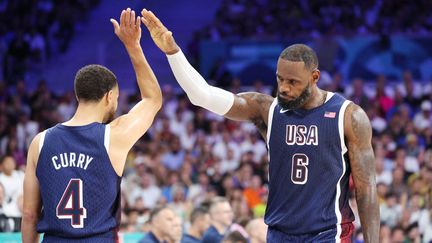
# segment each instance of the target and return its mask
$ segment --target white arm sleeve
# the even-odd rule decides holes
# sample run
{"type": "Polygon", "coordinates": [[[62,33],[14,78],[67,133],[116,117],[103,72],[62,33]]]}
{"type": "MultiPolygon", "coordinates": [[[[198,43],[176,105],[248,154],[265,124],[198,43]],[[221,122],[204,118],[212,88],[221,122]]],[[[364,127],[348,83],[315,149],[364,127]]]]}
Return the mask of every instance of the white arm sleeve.
{"type": "Polygon", "coordinates": [[[176,79],[189,98],[192,104],[199,106],[220,115],[225,115],[231,108],[234,102],[234,94],[225,90],[209,85],[201,75],[193,68],[184,55],[181,50],[173,55],[167,55],[168,61],[176,79]]]}

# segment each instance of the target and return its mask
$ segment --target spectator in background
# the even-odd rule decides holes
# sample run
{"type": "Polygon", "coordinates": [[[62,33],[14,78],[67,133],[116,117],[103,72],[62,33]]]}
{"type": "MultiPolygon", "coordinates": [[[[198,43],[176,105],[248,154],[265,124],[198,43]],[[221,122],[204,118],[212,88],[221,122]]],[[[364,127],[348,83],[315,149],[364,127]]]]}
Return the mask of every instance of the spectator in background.
{"type": "Polygon", "coordinates": [[[357,78],[352,81],[352,85],[353,89],[352,93],[349,99],[361,107],[366,111],[369,109],[369,105],[370,105],[369,99],[365,93],[364,91],[364,87],[363,80],[359,78],[357,78]]]}
{"type": "Polygon", "coordinates": [[[187,232],[183,234],[182,238],[181,243],[200,243],[204,234],[210,226],[210,217],[209,213],[207,209],[201,206],[197,207],[195,207],[192,211],[190,215],[190,226],[187,232]]]}
{"type": "Polygon", "coordinates": [[[175,216],[173,221],[173,225],[170,231],[166,240],[167,243],[181,243],[183,229],[182,224],[182,220],[180,217],[176,216],[175,216]]]}
{"type": "Polygon", "coordinates": [[[178,137],[174,137],[170,144],[170,148],[168,152],[165,153],[162,157],[162,162],[163,164],[168,170],[175,171],[179,170],[184,162],[185,152],[182,148],[178,137]]]}
{"type": "Polygon", "coordinates": [[[144,202],[144,206],[147,208],[154,208],[161,195],[161,190],[155,183],[154,177],[149,169],[148,169],[143,173],[142,174],[140,180],[140,184],[135,187],[130,189],[130,194],[128,200],[129,205],[133,205],[135,204],[137,199],[140,198],[145,201],[144,202]]]}
{"type": "Polygon", "coordinates": [[[176,216],[173,210],[166,206],[157,206],[151,210],[149,218],[150,230],[144,237],[144,238],[140,240],[140,243],[160,243],[165,242],[170,239],[172,232],[176,226],[176,216]]]}
{"type": "Polygon", "coordinates": [[[248,240],[238,231],[234,231],[227,233],[223,238],[221,242],[224,243],[248,243],[248,240]]]}
{"type": "Polygon", "coordinates": [[[391,242],[394,243],[401,243],[405,242],[405,233],[402,227],[396,226],[396,227],[392,229],[391,236],[391,242]]]}
{"type": "Polygon", "coordinates": [[[246,230],[249,236],[249,243],[266,243],[267,227],[267,226],[264,222],[264,218],[257,218],[250,221],[249,222],[246,227],[246,230]]]}
{"type": "Polygon", "coordinates": [[[396,195],[391,192],[388,192],[385,197],[385,202],[380,204],[380,208],[381,222],[384,222],[383,223],[391,228],[395,227],[399,221],[402,215],[402,206],[398,203],[396,195]]]}
{"type": "Polygon", "coordinates": [[[218,243],[222,242],[225,234],[229,227],[232,223],[233,219],[233,212],[231,206],[229,202],[226,198],[220,197],[214,197],[209,203],[209,211],[211,219],[211,225],[208,229],[204,234],[203,238],[202,243],[218,243]]]}
{"type": "Polygon", "coordinates": [[[10,232],[15,231],[14,228],[14,220],[7,216],[7,212],[11,210],[11,203],[7,203],[5,200],[5,190],[4,186],[0,182],[0,232],[10,232]]]}
{"type": "Polygon", "coordinates": [[[421,104],[421,109],[414,117],[414,121],[413,119],[414,126],[419,132],[423,130],[432,126],[432,103],[428,100],[424,100],[421,104]]]}
{"type": "Polygon", "coordinates": [[[11,203],[12,207],[11,207],[5,212],[6,216],[11,217],[21,217],[21,211],[18,204],[22,196],[23,190],[23,186],[24,174],[22,171],[16,170],[16,163],[15,159],[11,156],[7,155],[0,158],[0,166],[2,171],[0,174],[0,183],[4,186],[5,194],[4,200],[7,204],[11,203]]]}

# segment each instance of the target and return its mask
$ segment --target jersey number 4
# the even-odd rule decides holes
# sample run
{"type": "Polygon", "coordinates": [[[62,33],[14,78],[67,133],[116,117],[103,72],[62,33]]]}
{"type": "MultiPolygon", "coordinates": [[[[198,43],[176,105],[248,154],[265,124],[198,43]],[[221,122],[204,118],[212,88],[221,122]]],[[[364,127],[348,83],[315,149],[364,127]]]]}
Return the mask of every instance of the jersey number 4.
{"type": "Polygon", "coordinates": [[[309,159],[307,155],[305,154],[298,153],[294,154],[292,158],[292,162],[291,179],[294,184],[298,184],[302,185],[307,183],[308,177],[308,171],[309,159]]]}
{"type": "Polygon", "coordinates": [[[60,219],[71,219],[71,226],[74,228],[84,228],[84,220],[87,216],[86,208],[83,207],[83,184],[81,179],[71,178],[56,208],[56,216],[60,219]]]}

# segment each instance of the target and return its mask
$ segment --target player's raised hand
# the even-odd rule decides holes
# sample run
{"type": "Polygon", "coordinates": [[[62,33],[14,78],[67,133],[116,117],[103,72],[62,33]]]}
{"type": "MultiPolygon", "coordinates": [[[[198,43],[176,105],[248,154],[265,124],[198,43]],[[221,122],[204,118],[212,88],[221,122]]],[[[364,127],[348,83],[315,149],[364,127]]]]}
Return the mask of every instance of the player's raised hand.
{"type": "Polygon", "coordinates": [[[173,54],[179,51],[179,48],[174,39],[172,35],[172,32],[168,30],[154,14],[150,11],[143,9],[141,13],[142,15],[142,21],[149,31],[152,38],[155,43],[164,53],[169,54],[173,54]]]}
{"type": "Polygon", "coordinates": [[[141,32],[141,28],[140,26],[141,22],[139,16],[135,17],[135,11],[128,8],[122,11],[120,17],[120,25],[116,20],[111,18],[110,20],[114,27],[114,31],[115,33],[123,43],[126,47],[132,45],[140,44],[141,32]]]}

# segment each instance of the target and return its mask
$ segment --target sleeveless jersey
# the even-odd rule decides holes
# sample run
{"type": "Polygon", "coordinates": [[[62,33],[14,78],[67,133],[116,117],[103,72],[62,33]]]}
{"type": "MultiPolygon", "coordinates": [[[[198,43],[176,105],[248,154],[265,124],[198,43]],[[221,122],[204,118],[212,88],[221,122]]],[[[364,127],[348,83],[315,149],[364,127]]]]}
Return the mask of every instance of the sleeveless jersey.
{"type": "Polygon", "coordinates": [[[42,216],[37,225],[37,232],[44,233],[44,241],[61,242],[76,239],[83,239],[87,242],[113,242],[117,240],[117,230],[120,220],[120,186],[121,178],[116,173],[110,161],[107,151],[109,147],[109,126],[99,123],[93,123],[83,126],[66,126],[59,124],[47,130],[42,134],[40,144],[40,153],[36,169],[36,175],[39,181],[42,204],[42,216]]]}
{"type": "Polygon", "coordinates": [[[354,221],[354,216],[349,205],[349,182],[350,170],[347,150],[344,139],[344,127],[343,123],[345,110],[349,102],[340,95],[328,92],[326,102],[321,106],[308,110],[303,109],[285,110],[278,105],[276,97],[270,108],[268,120],[267,145],[269,149],[269,197],[265,217],[265,221],[269,226],[286,233],[294,235],[301,234],[314,234],[337,227],[340,235],[341,224],[354,221]]]}

